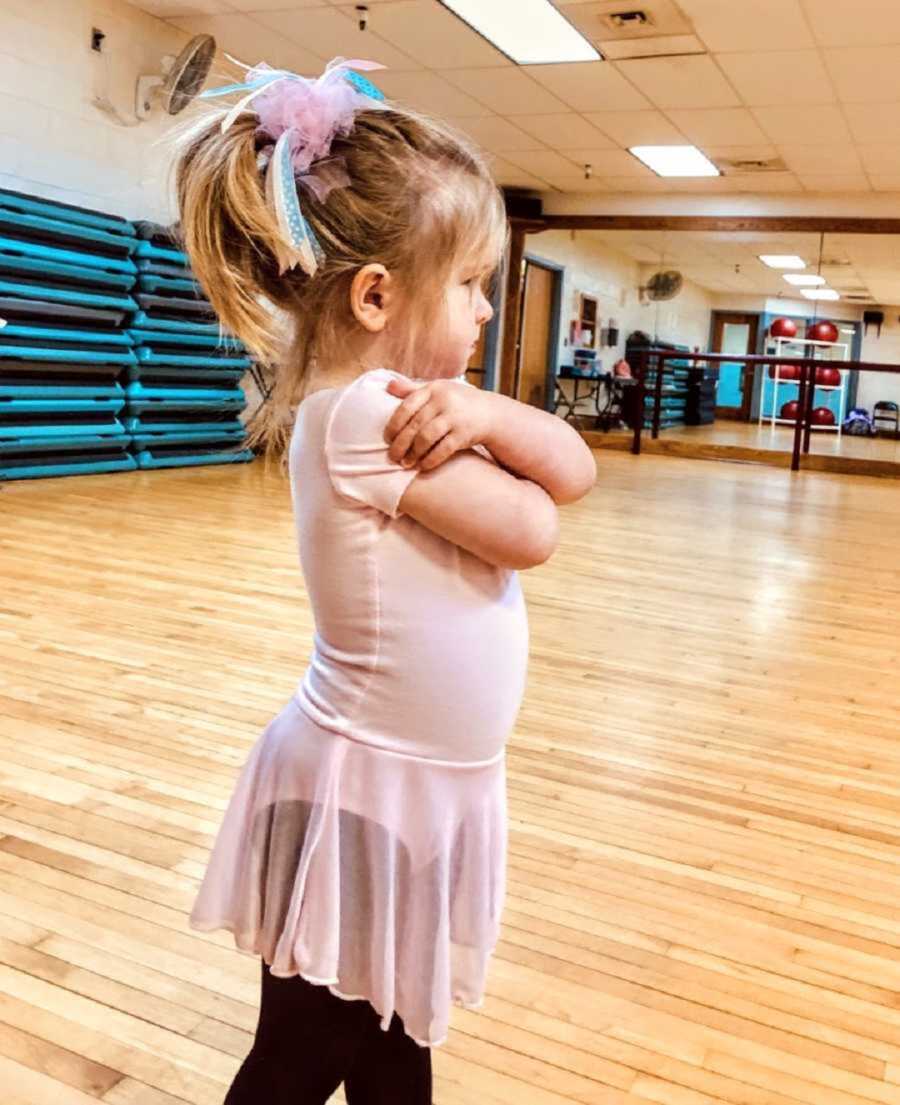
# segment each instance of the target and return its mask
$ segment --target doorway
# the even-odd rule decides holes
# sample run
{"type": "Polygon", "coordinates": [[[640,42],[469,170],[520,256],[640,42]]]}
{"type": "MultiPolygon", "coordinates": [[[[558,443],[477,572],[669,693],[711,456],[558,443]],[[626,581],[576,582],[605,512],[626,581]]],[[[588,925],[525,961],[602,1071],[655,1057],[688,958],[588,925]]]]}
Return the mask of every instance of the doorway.
{"type": "Polygon", "coordinates": [[[514,397],[520,401],[542,409],[549,409],[552,404],[558,344],[562,269],[532,257],[527,257],[522,285],[518,353],[514,397]]]}
{"type": "MultiPolygon", "coordinates": [[[[740,363],[722,362],[719,366],[719,375],[716,399],[716,417],[745,421],[750,421],[755,369],[740,363]]],[[[740,355],[756,354],[760,315],[753,314],[714,312],[712,352],[740,355]]]]}

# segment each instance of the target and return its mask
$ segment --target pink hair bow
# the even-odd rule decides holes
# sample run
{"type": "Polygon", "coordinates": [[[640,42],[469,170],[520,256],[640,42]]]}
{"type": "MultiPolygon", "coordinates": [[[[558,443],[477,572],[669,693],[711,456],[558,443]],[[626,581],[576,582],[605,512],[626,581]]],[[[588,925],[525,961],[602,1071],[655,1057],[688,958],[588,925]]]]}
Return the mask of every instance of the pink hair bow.
{"type": "Polygon", "coordinates": [[[247,81],[203,92],[202,98],[213,98],[239,92],[245,93],[224,118],[220,127],[224,133],[244,111],[252,110],[258,115],[260,130],[273,140],[273,148],[261,152],[261,166],[266,172],[266,197],[278,224],[281,237],[278,253],[281,274],[298,265],[311,277],[324,260],[324,252],[302,213],[297,190],[298,182],[310,190],[321,202],[333,188],[347,186],[350,182],[344,166],[336,162],[316,165],[329,157],[334,137],[350,133],[357,111],[386,108],[383,94],[360,71],[384,68],[376,62],[333,58],[319,78],[311,79],[261,63],[251,69],[229,58],[247,71],[247,81]]]}

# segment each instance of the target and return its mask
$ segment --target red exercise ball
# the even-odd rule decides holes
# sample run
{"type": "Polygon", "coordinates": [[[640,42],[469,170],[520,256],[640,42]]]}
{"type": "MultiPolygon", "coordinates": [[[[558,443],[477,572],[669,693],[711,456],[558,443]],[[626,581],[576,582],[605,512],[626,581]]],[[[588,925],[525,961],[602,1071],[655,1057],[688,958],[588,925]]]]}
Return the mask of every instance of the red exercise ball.
{"type": "Polygon", "coordinates": [[[780,417],[785,420],[796,421],[799,414],[799,403],[796,399],[783,404],[780,413],[780,417]]]}
{"type": "Polygon", "coordinates": [[[821,321],[810,324],[807,329],[807,339],[817,341],[832,343],[837,341],[839,335],[837,327],[831,321],[821,321]]]}
{"type": "Polygon", "coordinates": [[[821,426],[831,426],[835,425],[835,416],[833,411],[827,407],[822,406],[814,409],[811,414],[811,424],[821,426]]]}
{"type": "Polygon", "coordinates": [[[799,366],[788,364],[782,364],[777,366],[773,365],[769,365],[769,377],[775,380],[776,368],[778,372],[778,377],[780,381],[790,381],[799,380],[801,371],[799,366]]]}
{"type": "Polygon", "coordinates": [[[822,367],[816,369],[816,385],[824,387],[839,387],[841,383],[841,373],[837,368],[827,367],[822,367]]]}
{"type": "Polygon", "coordinates": [[[781,317],[774,319],[770,326],[770,335],[774,338],[794,338],[797,334],[797,326],[795,322],[788,318],[781,317]]]}

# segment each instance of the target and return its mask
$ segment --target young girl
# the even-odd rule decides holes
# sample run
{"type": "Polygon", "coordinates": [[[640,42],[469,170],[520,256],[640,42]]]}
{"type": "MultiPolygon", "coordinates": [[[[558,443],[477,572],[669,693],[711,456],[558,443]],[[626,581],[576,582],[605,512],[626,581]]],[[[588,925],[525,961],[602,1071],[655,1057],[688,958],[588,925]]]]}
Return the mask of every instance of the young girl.
{"type": "Polygon", "coordinates": [[[279,368],[259,436],[278,448],[289,441],[289,468],[301,564],[317,627],[311,664],[293,698],[270,724],[249,755],[222,824],[191,919],[198,930],[230,929],[238,946],[262,959],[261,1011],[255,1042],[226,1099],[227,1105],[322,1105],[343,1082],[349,1105],[426,1105],[431,1102],[430,1048],[445,1039],[451,1004],[480,1004],[488,959],[497,939],[504,890],[505,834],[504,744],[523,695],[527,655],[527,618],[516,572],[547,560],[557,539],[557,506],[585,495],[596,477],[592,454],[562,419],[460,383],[479,333],[493,313],[482,289],[499,262],[507,233],[502,200],[480,155],[460,136],[433,120],[387,103],[359,71],[373,66],[337,61],[315,82],[259,65],[243,84],[218,91],[243,93],[236,107],[203,119],[186,135],[176,169],[182,229],[193,267],[224,325],[279,368]],[[293,338],[286,353],[278,340],[288,326],[293,338]]]}

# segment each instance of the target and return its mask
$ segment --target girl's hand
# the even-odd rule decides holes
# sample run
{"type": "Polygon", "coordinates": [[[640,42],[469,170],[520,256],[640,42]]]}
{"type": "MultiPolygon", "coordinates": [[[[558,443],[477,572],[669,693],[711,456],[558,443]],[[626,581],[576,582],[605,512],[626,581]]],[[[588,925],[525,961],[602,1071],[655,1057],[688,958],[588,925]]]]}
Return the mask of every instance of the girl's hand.
{"type": "Polygon", "coordinates": [[[479,389],[465,386],[454,380],[437,380],[429,382],[406,380],[392,380],[387,389],[390,394],[404,400],[387,424],[385,437],[390,444],[389,457],[396,463],[409,467],[419,466],[421,471],[430,471],[440,466],[456,453],[482,443],[488,438],[491,424],[491,395],[479,389]]]}

